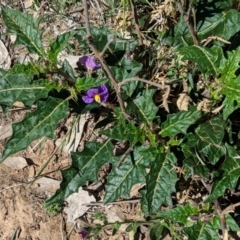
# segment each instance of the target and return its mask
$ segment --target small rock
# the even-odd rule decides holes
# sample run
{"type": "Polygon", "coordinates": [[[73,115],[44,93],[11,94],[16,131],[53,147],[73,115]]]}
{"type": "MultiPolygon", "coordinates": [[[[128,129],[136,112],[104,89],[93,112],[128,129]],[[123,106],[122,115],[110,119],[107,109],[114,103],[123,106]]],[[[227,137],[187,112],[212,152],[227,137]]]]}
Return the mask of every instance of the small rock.
{"type": "Polygon", "coordinates": [[[19,170],[24,168],[24,167],[28,166],[28,164],[25,158],[21,157],[8,157],[3,163],[4,165],[9,167],[13,169],[19,170]]]}
{"type": "Polygon", "coordinates": [[[10,124],[6,124],[8,125],[0,126],[0,140],[10,137],[12,134],[12,125],[10,124]]]}
{"type": "Polygon", "coordinates": [[[38,184],[40,190],[42,190],[42,191],[54,194],[56,191],[56,190],[60,188],[60,183],[62,182],[54,179],[53,179],[45,177],[42,177],[38,179],[34,182],[37,184],[38,184]]]}

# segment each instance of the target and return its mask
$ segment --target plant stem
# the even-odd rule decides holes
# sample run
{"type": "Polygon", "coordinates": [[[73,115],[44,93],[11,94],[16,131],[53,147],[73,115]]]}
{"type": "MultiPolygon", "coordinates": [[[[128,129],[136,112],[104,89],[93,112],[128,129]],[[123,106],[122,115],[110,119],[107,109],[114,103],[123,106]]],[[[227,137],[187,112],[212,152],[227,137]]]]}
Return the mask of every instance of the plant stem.
{"type": "Polygon", "coordinates": [[[127,113],[126,114],[124,103],[121,94],[120,90],[119,92],[118,84],[109,67],[106,62],[101,53],[97,48],[94,43],[91,34],[90,26],[89,21],[89,17],[87,4],[87,0],[83,0],[84,10],[86,30],[87,32],[87,39],[88,45],[91,49],[96,57],[97,57],[106,73],[110,80],[116,92],[117,97],[122,113],[127,120],[130,119],[130,118],[127,113]]]}
{"type": "Polygon", "coordinates": [[[142,79],[138,77],[134,77],[126,79],[119,83],[118,82],[118,87],[121,88],[121,87],[129,82],[134,81],[138,81],[146,83],[156,87],[160,89],[165,89],[165,86],[154,82],[152,82],[148,80],[142,79]]]}
{"type": "Polygon", "coordinates": [[[185,21],[186,22],[191,35],[194,43],[194,45],[199,46],[199,42],[197,38],[196,34],[192,25],[190,22],[190,15],[192,7],[193,6],[189,6],[188,13],[184,12],[183,7],[181,1],[178,1],[178,9],[181,14],[182,14],[185,21]]]}

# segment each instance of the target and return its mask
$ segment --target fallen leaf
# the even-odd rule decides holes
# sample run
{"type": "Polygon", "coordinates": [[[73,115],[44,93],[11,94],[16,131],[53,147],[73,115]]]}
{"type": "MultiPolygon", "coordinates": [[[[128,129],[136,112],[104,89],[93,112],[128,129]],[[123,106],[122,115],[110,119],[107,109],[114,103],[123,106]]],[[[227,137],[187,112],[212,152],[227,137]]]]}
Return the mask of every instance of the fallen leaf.
{"type": "Polygon", "coordinates": [[[181,93],[180,95],[179,93],[179,98],[178,98],[176,103],[179,110],[182,111],[188,111],[189,103],[191,102],[191,98],[189,97],[187,93],[181,93]]]}
{"type": "Polygon", "coordinates": [[[95,197],[88,192],[83,190],[82,190],[81,186],[78,190],[78,193],[74,193],[69,196],[65,201],[68,203],[66,207],[65,206],[64,211],[67,215],[67,222],[75,223],[75,220],[80,217],[87,212],[90,207],[87,206],[85,205],[91,202],[95,202],[96,201],[95,197]]]}
{"type": "Polygon", "coordinates": [[[8,51],[2,41],[0,39],[0,68],[4,69],[6,70],[10,68],[11,64],[11,59],[9,55],[8,51]]]}
{"type": "MultiPolygon", "coordinates": [[[[105,207],[106,215],[107,219],[109,223],[120,222],[124,222],[125,220],[125,216],[122,210],[122,208],[117,205],[115,205],[110,207],[108,206],[105,207]]],[[[118,229],[121,231],[125,231],[128,225],[129,224],[121,224],[120,228],[118,229]]]]}

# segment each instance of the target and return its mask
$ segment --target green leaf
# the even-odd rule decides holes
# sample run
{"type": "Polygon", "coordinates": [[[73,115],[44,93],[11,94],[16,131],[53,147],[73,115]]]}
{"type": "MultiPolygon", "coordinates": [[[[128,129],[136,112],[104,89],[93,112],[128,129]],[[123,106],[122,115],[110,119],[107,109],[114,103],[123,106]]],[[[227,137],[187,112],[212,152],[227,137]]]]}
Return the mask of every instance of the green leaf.
{"type": "Polygon", "coordinates": [[[109,140],[104,143],[90,142],[87,144],[82,152],[71,152],[72,162],[72,166],[65,170],[61,171],[63,179],[61,184],[55,195],[45,202],[47,206],[48,206],[54,203],[63,201],[66,198],[73,193],[78,191],[79,187],[84,185],[88,181],[98,182],[98,172],[102,165],[106,163],[112,163],[115,165],[118,159],[118,158],[113,156],[113,146],[109,140]]]}
{"type": "Polygon", "coordinates": [[[50,49],[48,53],[49,61],[50,59],[53,63],[57,64],[57,57],[60,52],[65,48],[65,46],[69,44],[69,41],[73,35],[73,33],[71,32],[67,32],[60,35],[58,35],[56,40],[50,44],[50,49]]]}
{"type": "MultiPolygon", "coordinates": [[[[240,231],[240,228],[236,222],[230,214],[226,214],[225,217],[227,227],[228,231],[236,231],[234,232],[240,231]]],[[[218,229],[222,229],[220,217],[219,216],[215,216],[213,220],[215,225],[218,229]]]]}
{"type": "Polygon", "coordinates": [[[158,107],[154,104],[153,99],[153,94],[154,94],[156,90],[152,89],[147,89],[149,90],[144,90],[143,93],[138,95],[134,100],[129,103],[128,104],[127,109],[126,109],[128,113],[134,113],[141,122],[145,122],[149,125],[150,125],[152,121],[156,116],[157,110],[158,112],[158,107]]]}
{"type": "Polygon", "coordinates": [[[121,141],[128,140],[129,140],[131,147],[132,147],[138,142],[139,142],[143,143],[145,139],[145,134],[143,130],[139,127],[136,127],[133,122],[131,122],[127,124],[120,124],[115,127],[112,129],[108,129],[101,132],[103,134],[113,139],[121,141]]]}
{"type": "Polygon", "coordinates": [[[197,222],[197,223],[190,227],[184,228],[184,232],[188,235],[188,239],[192,239],[207,240],[220,240],[220,238],[215,227],[212,222],[197,222]]]}
{"type": "Polygon", "coordinates": [[[106,79],[98,78],[94,78],[87,76],[83,77],[85,78],[77,78],[76,83],[75,85],[77,89],[79,92],[85,90],[99,86],[101,84],[107,83],[110,80],[106,79]]]}
{"type": "Polygon", "coordinates": [[[164,226],[161,222],[157,223],[150,229],[150,239],[153,240],[157,240],[162,239],[161,236],[162,238],[162,234],[165,227],[164,226]]]}
{"type": "MultiPolygon", "coordinates": [[[[204,2],[204,14],[201,10],[196,12],[197,27],[197,37],[200,42],[210,37],[218,37],[223,39],[228,40],[235,34],[240,30],[239,21],[240,23],[240,16],[237,10],[230,9],[227,6],[231,4],[218,0],[220,1],[215,1],[211,3],[211,1],[204,2]],[[222,10],[218,7],[215,6],[221,6],[222,10]],[[218,12],[223,11],[225,12],[218,12]],[[226,9],[226,11],[223,10],[226,9]]],[[[170,45],[181,47],[188,45],[193,45],[193,40],[185,20],[184,20],[182,16],[176,26],[168,31],[165,37],[165,42],[170,45]]],[[[215,43],[220,46],[224,44],[216,39],[215,38],[215,43]]],[[[195,9],[199,8],[197,5],[195,9]]],[[[201,9],[203,6],[199,6],[201,9]]]]}
{"type": "Polygon", "coordinates": [[[41,56],[44,56],[44,50],[41,39],[41,32],[38,30],[39,20],[35,19],[29,14],[22,12],[19,11],[15,9],[7,8],[2,8],[2,13],[3,19],[7,27],[8,34],[9,33],[11,33],[16,34],[17,38],[16,39],[15,44],[21,44],[26,46],[30,53],[36,53],[41,56]]]}
{"type": "Polygon", "coordinates": [[[164,211],[157,212],[157,216],[165,218],[171,220],[171,221],[181,223],[186,225],[189,221],[188,218],[193,215],[197,215],[199,214],[199,210],[198,207],[190,206],[192,205],[188,204],[184,206],[179,205],[173,209],[164,211]]]}
{"type": "Polygon", "coordinates": [[[170,136],[172,138],[176,135],[183,132],[185,135],[188,128],[191,124],[193,124],[201,117],[202,113],[202,112],[197,110],[191,109],[193,110],[186,111],[182,111],[178,113],[174,114],[168,114],[168,119],[162,125],[162,129],[159,133],[163,136],[162,137],[170,136]]]}
{"type": "Polygon", "coordinates": [[[150,171],[146,177],[146,196],[148,203],[148,209],[149,213],[153,213],[154,211],[158,210],[161,205],[164,204],[171,206],[172,204],[172,198],[171,196],[172,192],[175,192],[175,184],[178,180],[176,172],[174,168],[174,164],[178,161],[173,153],[169,153],[167,154],[161,154],[157,155],[156,159],[151,163],[150,167],[150,171]]]}
{"type": "Polygon", "coordinates": [[[230,214],[226,214],[228,215],[225,215],[226,222],[228,230],[234,231],[238,232],[236,231],[240,231],[240,227],[239,226],[230,214]]]}
{"type": "Polygon", "coordinates": [[[120,197],[129,198],[131,189],[134,184],[141,183],[145,183],[145,177],[146,173],[145,169],[153,159],[151,155],[147,157],[142,156],[141,150],[147,152],[147,148],[135,148],[133,154],[129,154],[124,161],[122,165],[118,168],[113,169],[113,171],[109,174],[107,182],[105,186],[106,194],[105,192],[104,202],[105,204],[114,201],[120,197]]]}
{"type": "Polygon", "coordinates": [[[45,102],[39,101],[37,105],[37,109],[33,112],[27,113],[23,121],[16,123],[12,124],[13,132],[11,137],[6,144],[5,149],[1,157],[0,162],[2,162],[10,155],[27,148],[33,141],[38,139],[44,136],[50,138],[54,138],[54,131],[59,121],[67,116],[68,101],[49,97],[45,102]]]}
{"type": "Polygon", "coordinates": [[[220,69],[221,74],[221,78],[218,80],[222,83],[229,84],[231,84],[232,80],[236,78],[236,72],[239,68],[240,56],[240,48],[239,46],[236,50],[229,52],[228,50],[227,55],[227,59],[222,59],[221,65],[219,71],[220,69]]]}
{"type": "MultiPolygon", "coordinates": [[[[94,43],[99,50],[102,51],[106,45],[109,39],[113,37],[114,36],[114,32],[107,27],[103,26],[105,27],[91,27],[91,35],[93,36],[94,42],[94,43]]],[[[110,52],[114,52],[122,50],[126,50],[126,42],[113,41],[109,46],[110,52]]],[[[88,47],[88,45],[85,38],[84,38],[87,34],[85,29],[82,29],[78,31],[78,32],[75,36],[79,42],[80,44],[84,44],[85,47],[88,47]]],[[[133,40],[132,42],[130,39],[129,44],[129,50],[132,51],[134,50],[138,43],[137,40],[133,40]]]]}
{"type": "Polygon", "coordinates": [[[234,189],[236,186],[239,178],[240,168],[240,163],[239,159],[240,157],[238,154],[235,149],[230,146],[226,145],[227,151],[227,152],[224,163],[222,165],[220,171],[222,171],[225,173],[220,178],[215,180],[213,185],[211,194],[206,200],[206,202],[211,202],[217,199],[218,197],[223,195],[226,189],[234,189]]]}
{"type": "Polygon", "coordinates": [[[0,70],[0,105],[5,106],[12,106],[13,103],[17,101],[23,102],[25,106],[30,106],[36,101],[41,98],[46,98],[48,94],[49,90],[45,85],[44,81],[41,80],[35,81],[31,84],[31,79],[26,77],[24,74],[9,74],[4,71],[5,70],[0,70]]]}
{"type": "Polygon", "coordinates": [[[216,13],[214,14],[210,17],[205,18],[205,20],[202,25],[202,22],[199,22],[197,27],[198,31],[197,30],[198,34],[197,34],[199,41],[201,41],[207,38],[212,36],[217,37],[219,37],[226,40],[229,40],[231,36],[232,36],[240,30],[240,26],[238,24],[240,21],[240,16],[238,12],[238,11],[231,9],[228,10],[220,13],[216,13]]]}
{"type": "Polygon", "coordinates": [[[73,79],[71,80],[76,80],[76,78],[74,74],[73,68],[72,67],[66,59],[65,58],[62,64],[61,69],[64,73],[65,73],[73,79]]]}
{"type": "Polygon", "coordinates": [[[147,199],[146,194],[147,193],[145,189],[143,189],[139,191],[141,196],[141,205],[140,203],[141,207],[141,210],[144,214],[149,215],[151,215],[148,210],[148,203],[147,199]]]}
{"type": "MultiPolygon", "coordinates": [[[[134,77],[140,72],[143,66],[142,64],[137,62],[134,60],[128,60],[125,58],[123,58],[123,59],[117,67],[115,66],[111,67],[111,71],[112,71],[117,81],[120,82],[126,79],[134,77]]],[[[130,98],[138,85],[138,81],[133,80],[123,85],[122,90],[123,88],[123,93],[125,93],[130,98]]]]}
{"type": "Polygon", "coordinates": [[[231,52],[227,52],[228,57],[227,60],[223,61],[222,62],[220,70],[221,74],[221,78],[219,79],[220,83],[223,83],[223,86],[221,88],[221,93],[225,95],[225,99],[223,103],[224,107],[223,112],[223,119],[227,119],[230,114],[235,110],[240,107],[240,77],[236,77],[236,72],[239,68],[240,56],[240,47],[237,48],[237,49],[231,52]]]}
{"type": "Polygon", "coordinates": [[[226,154],[226,149],[224,145],[222,143],[224,135],[224,130],[226,125],[222,118],[220,117],[215,117],[204,123],[199,125],[196,130],[196,136],[197,134],[199,140],[196,142],[190,141],[194,143],[202,159],[205,157],[209,158],[208,159],[210,163],[216,164],[220,157],[221,157],[226,154]]]}
{"type": "Polygon", "coordinates": [[[219,68],[221,64],[221,62],[224,58],[223,51],[222,53],[222,48],[215,46],[211,48],[204,47],[198,46],[187,46],[189,47],[184,47],[180,49],[179,50],[179,54],[180,52],[183,56],[182,60],[189,60],[193,62],[197,63],[202,73],[207,75],[212,74],[213,76],[217,76],[220,73],[219,68]]]}

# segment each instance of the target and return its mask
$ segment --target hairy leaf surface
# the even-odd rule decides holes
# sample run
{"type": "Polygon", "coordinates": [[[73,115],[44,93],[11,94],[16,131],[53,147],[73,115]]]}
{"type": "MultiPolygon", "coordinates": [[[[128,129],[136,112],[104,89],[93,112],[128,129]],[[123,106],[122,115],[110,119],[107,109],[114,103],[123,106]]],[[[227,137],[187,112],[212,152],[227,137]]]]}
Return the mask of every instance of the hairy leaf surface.
{"type": "Polygon", "coordinates": [[[191,109],[193,110],[186,111],[182,111],[178,113],[174,114],[168,114],[168,119],[162,125],[162,129],[160,133],[163,137],[169,136],[173,138],[176,135],[180,133],[186,133],[187,130],[190,125],[196,122],[196,120],[200,118],[202,114],[201,111],[195,110],[191,109]]]}
{"type": "Polygon", "coordinates": [[[86,76],[82,78],[77,78],[76,83],[76,87],[78,91],[88,90],[88,89],[96,87],[100,85],[101,84],[107,83],[109,81],[108,79],[94,78],[87,76],[86,76]]]}
{"type": "Polygon", "coordinates": [[[49,97],[45,102],[39,101],[37,105],[37,109],[34,111],[26,114],[25,118],[20,122],[12,124],[13,132],[11,137],[6,144],[5,149],[1,157],[0,162],[4,161],[10,155],[27,148],[33,141],[38,139],[41,137],[45,136],[49,138],[54,138],[54,131],[56,127],[59,120],[67,116],[68,101],[55,98],[49,97]]]}
{"type": "Polygon", "coordinates": [[[211,240],[220,240],[220,238],[218,234],[216,232],[217,229],[212,222],[197,222],[197,223],[190,227],[188,227],[184,228],[184,232],[188,235],[189,239],[193,239],[206,240],[206,239],[211,240]]]}
{"type": "Polygon", "coordinates": [[[30,106],[36,101],[41,98],[46,98],[49,91],[49,88],[46,87],[46,85],[45,81],[40,81],[42,80],[34,81],[31,85],[30,80],[30,78],[28,78],[23,74],[9,74],[2,70],[0,70],[0,105],[7,106],[11,107],[13,103],[17,101],[23,102],[25,106],[30,106]]]}
{"type": "Polygon", "coordinates": [[[190,206],[192,205],[188,204],[184,206],[180,205],[178,205],[178,206],[170,210],[163,211],[157,212],[157,216],[161,217],[166,218],[174,222],[178,222],[183,224],[187,224],[189,222],[188,218],[193,215],[197,215],[199,214],[199,210],[198,207],[190,206]]]}
{"type": "Polygon", "coordinates": [[[149,90],[144,90],[143,93],[138,95],[133,101],[128,104],[127,108],[127,112],[136,114],[136,115],[138,119],[139,120],[146,123],[150,125],[152,121],[156,116],[156,114],[158,110],[158,108],[153,101],[153,94],[154,94],[156,90],[152,89],[147,89],[149,90]]]}
{"type": "Polygon", "coordinates": [[[151,161],[154,161],[150,153],[148,157],[144,156],[140,153],[145,149],[141,148],[138,148],[134,150],[133,154],[129,154],[124,161],[122,165],[118,168],[116,168],[109,174],[107,183],[105,187],[106,189],[106,193],[104,198],[104,202],[105,204],[115,200],[121,197],[129,198],[130,194],[130,191],[133,185],[139,183],[145,183],[145,178],[146,172],[145,168],[149,165],[151,161]]]}
{"type": "Polygon", "coordinates": [[[226,149],[222,142],[223,140],[224,135],[225,121],[223,121],[221,117],[213,117],[215,118],[211,119],[205,123],[202,124],[197,127],[196,132],[198,139],[197,144],[195,141],[196,147],[197,145],[197,150],[202,158],[203,160],[205,156],[209,158],[208,159],[211,163],[216,164],[220,157],[221,157],[226,153],[226,149]]]}
{"type": "MultiPolygon", "coordinates": [[[[200,42],[209,38],[216,42],[220,46],[224,44],[216,38],[218,37],[225,40],[229,40],[231,36],[232,36],[240,30],[240,25],[238,24],[240,20],[240,16],[237,10],[229,9],[230,3],[226,4],[226,1],[220,1],[216,1],[212,2],[210,1],[204,2],[204,10],[205,14],[200,11],[196,14],[197,26],[196,25],[197,31],[197,37],[200,42]],[[215,13],[217,8],[219,12],[215,13]],[[213,15],[212,12],[215,12],[213,15]]],[[[167,44],[175,46],[182,47],[188,45],[194,45],[193,40],[188,28],[186,22],[182,16],[181,17],[177,25],[167,33],[165,40],[167,44]]],[[[201,9],[203,6],[199,6],[201,9]]]]}
{"type": "Polygon", "coordinates": [[[154,211],[158,209],[163,204],[170,206],[172,205],[172,198],[171,196],[172,192],[175,192],[175,184],[178,180],[176,172],[174,168],[174,164],[178,161],[173,153],[168,153],[166,154],[161,154],[157,155],[156,159],[151,163],[150,167],[150,171],[146,177],[146,197],[148,204],[148,209],[149,213],[154,213],[154,211]]]}
{"type": "Polygon", "coordinates": [[[9,33],[11,33],[16,34],[17,38],[16,39],[15,44],[21,44],[26,46],[30,53],[36,53],[42,56],[44,55],[44,51],[43,46],[41,40],[41,32],[38,30],[39,20],[35,19],[30,15],[24,12],[24,13],[19,11],[15,9],[7,8],[2,8],[2,11],[3,19],[7,27],[8,34],[9,33]]]}
{"type": "Polygon", "coordinates": [[[221,179],[216,179],[214,182],[212,189],[211,195],[207,198],[206,202],[211,202],[217,199],[218,197],[223,195],[226,189],[234,189],[236,186],[239,178],[240,168],[240,160],[239,162],[240,157],[235,149],[230,146],[226,145],[227,151],[227,152],[224,163],[222,164],[221,169],[224,173],[221,177],[221,179]]]}
{"type": "Polygon", "coordinates": [[[223,103],[225,107],[224,106],[223,113],[223,118],[225,119],[235,110],[240,107],[240,77],[236,77],[236,72],[239,68],[240,56],[240,47],[238,47],[235,51],[229,52],[227,52],[228,57],[226,61],[223,61],[223,62],[220,69],[221,73],[221,77],[219,81],[224,84],[222,88],[221,89],[221,93],[225,94],[225,99],[223,103]]]}
{"type": "Polygon", "coordinates": [[[203,73],[208,75],[209,74],[213,74],[211,75],[216,76],[220,73],[219,69],[221,62],[224,58],[223,51],[222,53],[222,48],[214,46],[215,47],[210,48],[199,46],[190,46],[182,48],[178,51],[183,55],[183,60],[189,60],[198,64],[199,67],[202,72],[203,73]]]}
{"type": "Polygon", "coordinates": [[[130,142],[132,148],[137,142],[139,142],[143,143],[145,139],[145,135],[142,129],[138,127],[135,126],[133,122],[131,122],[127,124],[117,124],[119,125],[111,129],[109,129],[102,131],[103,134],[113,139],[121,141],[127,140],[131,141],[130,142]]]}
{"type": "Polygon", "coordinates": [[[68,32],[58,35],[56,40],[50,44],[50,49],[48,53],[48,56],[50,60],[56,64],[57,62],[57,57],[60,52],[69,44],[69,40],[70,40],[73,34],[74,33],[68,32]]]}

